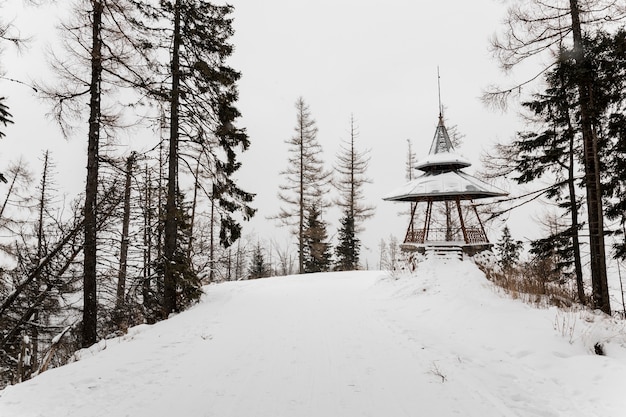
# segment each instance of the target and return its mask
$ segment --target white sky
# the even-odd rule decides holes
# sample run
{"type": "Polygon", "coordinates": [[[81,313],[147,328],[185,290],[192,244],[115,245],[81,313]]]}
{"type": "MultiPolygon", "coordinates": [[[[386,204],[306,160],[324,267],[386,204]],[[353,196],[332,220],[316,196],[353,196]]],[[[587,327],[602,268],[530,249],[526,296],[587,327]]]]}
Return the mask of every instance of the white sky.
{"type": "MultiPolygon", "coordinates": [[[[276,196],[281,179],[278,173],[286,167],[287,147],[283,142],[293,134],[296,117],[294,104],[298,96],[303,96],[316,120],[328,168],[333,163],[341,140],[348,138],[350,115],[354,115],[359,129],[358,148],[372,150],[368,175],[375,181],[364,190],[370,203],[377,206],[376,215],[365,224],[363,258],[367,258],[371,268],[377,265],[378,242],[391,234],[403,238],[407,221],[396,214],[405,208],[380,200],[388,191],[404,183],[407,139],[411,139],[419,159],[427,154],[437,122],[437,65],[440,69],[442,85],[441,93],[447,119],[466,136],[458,151],[475,164],[466,171],[471,173],[480,168],[479,155],[495,142],[510,138],[520,126],[516,115],[494,112],[484,107],[479,98],[484,87],[504,79],[497,63],[488,53],[489,37],[500,30],[506,4],[495,0],[417,2],[413,0],[358,1],[304,0],[234,1],[235,51],[231,64],[242,73],[239,108],[243,115],[239,124],[247,129],[253,145],[242,158],[243,165],[238,177],[243,188],[256,194],[257,217],[243,230],[264,239],[286,240],[286,231],[265,218],[277,213],[280,204],[276,196]]],[[[80,191],[84,180],[86,139],[84,134],[65,141],[54,123],[45,119],[46,107],[24,86],[0,80],[0,93],[7,96],[16,124],[6,129],[7,136],[0,145],[0,168],[21,155],[32,162],[31,168],[38,169],[37,159],[45,148],[52,150],[64,189],[80,191]]],[[[47,69],[41,49],[54,38],[51,29],[57,21],[55,8],[17,10],[21,7],[21,0],[8,0],[2,13],[4,21],[16,16],[15,24],[27,26],[22,33],[34,36],[30,49],[20,55],[7,46],[1,55],[4,76],[28,82],[45,78],[47,69]]],[[[522,217],[511,227],[516,238],[525,237],[527,221],[522,217]]],[[[329,234],[336,234],[339,211],[329,212],[329,234]]]]}

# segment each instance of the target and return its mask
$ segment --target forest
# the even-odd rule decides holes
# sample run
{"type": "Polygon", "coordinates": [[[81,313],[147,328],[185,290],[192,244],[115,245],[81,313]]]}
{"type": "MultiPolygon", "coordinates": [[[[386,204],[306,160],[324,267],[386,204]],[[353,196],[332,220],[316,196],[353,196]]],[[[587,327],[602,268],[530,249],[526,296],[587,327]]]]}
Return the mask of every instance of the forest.
{"type": "MultiPolygon", "coordinates": [[[[0,168],[0,386],[17,383],[68,361],[77,350],[125,333],[133,325],[158,322],[193,305],[202,294],[202,285],[216,282],[301,273],[362,269],[360,234],[376,208],[365,200],[370,152],[360,148],[358,121],[348,119],[349,133],[329,170],[318,139],[316,121],[304,97],[295,100],[293,135],[284,139],[289,152],[277,191],[281,209],[268,220],[292,233],[296,249],[242,240],[243,224],[255,215],[255,190],[242,188],[237,179],[243,155],[254,140],[239,123],[241,114],[237,106],[241,73],[231,65],[234,7],[200,0],[81,0],[61,23],[62,48],[51,53],[49,77],[32,86],[65,137],[81,132],[86,147],[84,189],[76,199],[65,201],[55,175],[55,160],[51,153],[38,154],[41,175],[35,178],[20,159],[0,168]],[[151,131],[155,140],[147,152],[124,152],[115,143],[121,131],[138,124],[151,131]],[[340,208],[339,224],[331,231],[325,212],[331,207],[340,208]]],[[[495,65],[509,72],[540,55],[549,58],[529,79],[513,85],[485,86],[484,103],[501,109],[514,103],[521,106],[526,128],[494,147],[484,159],[483,177],[533,185],[533,192],[482,208],[494,219],[530,201],[543,198],[556,208],[541,239],[530,241],[528,261],[520,262],[521,245],[505,228],[494,248],[505,276],[515,280],[539,280],[543,286],[561,287],[573,301],[612,315],[606,262],[626,259],[626,33],[626,9],[622,2],[569,0],[550,5],[536,0],[512,3],[491,45],[495,65]],[[541,86],[541,91],[528,94],[530,84],[541,86]]],[[[17,27],[0,17],[0,55],[25,41],[17,27]]],[[[393,269],[399,257],[397,239],[380,242],[381,265],[393,269]]],[[[14,111],[0,90],[0,150],[7,126],[14,124],[14,111]]],[[[407,180],[415,159],[409,142],[407,180]]],[[[0,63],[1,82],[21,82],[4,76],[0,63]]]]}

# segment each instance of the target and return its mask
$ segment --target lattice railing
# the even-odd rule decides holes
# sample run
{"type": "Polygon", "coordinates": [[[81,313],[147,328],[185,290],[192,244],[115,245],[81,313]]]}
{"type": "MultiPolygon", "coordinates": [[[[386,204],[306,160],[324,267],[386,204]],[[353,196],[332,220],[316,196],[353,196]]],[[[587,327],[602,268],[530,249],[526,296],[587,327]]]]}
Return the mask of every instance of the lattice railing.
{"type": "Polygon", "coordinates": [[[423,229],[417,230],[409,230],[406,235],[404,243],[410,243],[423,244],[429,242],[464,242],[467,244],[473,244],[488,243],[487,237],[483,230],[479,228],[467,228],[466,233],[467,239],[464,238],[462,230],[458,229],[450,231],[444,228],[432,228],[427,231],[426,237],[423,229]]]}

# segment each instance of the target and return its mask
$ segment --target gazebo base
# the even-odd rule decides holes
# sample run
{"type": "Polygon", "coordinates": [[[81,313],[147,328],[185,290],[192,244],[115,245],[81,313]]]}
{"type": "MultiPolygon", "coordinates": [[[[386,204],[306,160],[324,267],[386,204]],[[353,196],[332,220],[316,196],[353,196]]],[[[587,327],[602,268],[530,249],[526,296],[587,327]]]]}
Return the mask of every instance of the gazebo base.
{"type": "Polygon", "coordinates": [[[447,252],[455,252],[460,249],[464,255],[473,256],[476,254],[492,248],[493,244],[487,242],[466,244],[465,242],[459,241],[441,241],[443,242],[433,241],[434,242],[416,243],[407,242],[400,245],[400,249],[404,252],[410,253],[415,252],[425,255],[428,251],[447,252]]]}

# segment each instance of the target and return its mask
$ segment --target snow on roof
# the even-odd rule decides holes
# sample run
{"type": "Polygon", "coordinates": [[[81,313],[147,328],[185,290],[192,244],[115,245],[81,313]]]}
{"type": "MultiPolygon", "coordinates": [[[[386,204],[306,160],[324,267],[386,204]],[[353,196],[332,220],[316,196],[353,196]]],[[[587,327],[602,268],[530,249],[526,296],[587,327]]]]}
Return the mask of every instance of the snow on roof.
{"type": "Polygon", "coordinates": [[[456,153],[447,151],[438,153],[431,154],[416,163],[415,168],[421,170],[425,171],[432,167],[446,167],[449,169],[457,169],[471,166],[471,162],[456,153]]]}
{"type": "Polygon", "coordinates": [[[431,198],[436,201],[440,200],[461,199],[477,199],[502,196],[508,195],[508,193],[481,180],[459,170],[452,170],[452,171],[437,173],[426,173],[409,182],[382,198],[387,201],[417,201],[431,198]]]}

